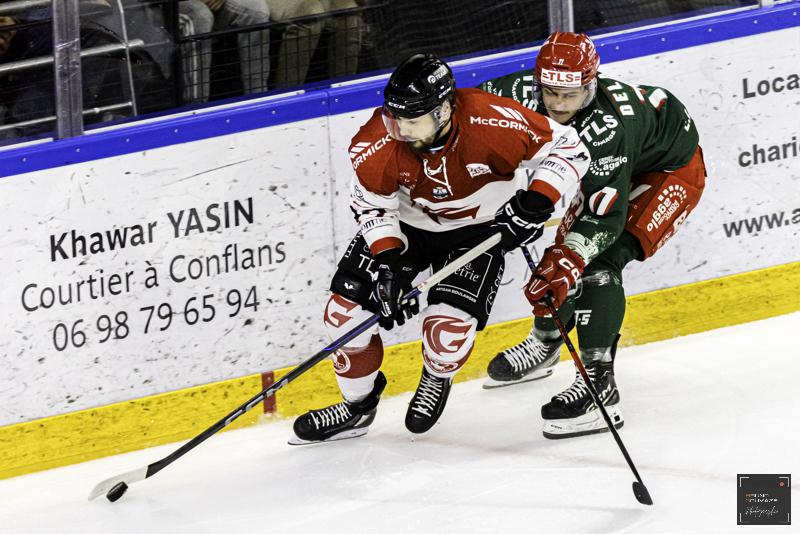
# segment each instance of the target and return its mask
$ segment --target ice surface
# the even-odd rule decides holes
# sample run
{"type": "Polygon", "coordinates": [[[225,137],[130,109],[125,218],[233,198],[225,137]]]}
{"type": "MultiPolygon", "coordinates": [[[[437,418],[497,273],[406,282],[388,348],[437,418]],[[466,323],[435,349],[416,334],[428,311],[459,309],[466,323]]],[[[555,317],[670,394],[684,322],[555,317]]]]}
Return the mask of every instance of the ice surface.
{"type": "Polygon", "coordinates": [[[290,447],[291,421],[281,421],[217,435],[155,476],[132,486],[120,502],[86,501],[87,492],[100,480],[153,462],[177,448],[170,445],[0,481],[0,531],[4,533],[156,534],[161,533],[443,533],[698,533],[785,532],[794,528],[736,526],[736,474],[746,473],[800,473],[800,426],[798,422],[800,355],[795,335],[800,329],[800,313],[619,351],[616,370],[626,424],[620,433],[656,504],[650,508],[637,503],[630,488],[634,478],[609,434],[554,441],[541,436],[540,405],[572,381],[573,364],[562,361],[551,378],[507,388],[482,391],[480,380],[455,385],[442,421],[426,435],[412,437],[402,425],[409,394],[384,400],[368,436],[325,445],[290,447]]]}

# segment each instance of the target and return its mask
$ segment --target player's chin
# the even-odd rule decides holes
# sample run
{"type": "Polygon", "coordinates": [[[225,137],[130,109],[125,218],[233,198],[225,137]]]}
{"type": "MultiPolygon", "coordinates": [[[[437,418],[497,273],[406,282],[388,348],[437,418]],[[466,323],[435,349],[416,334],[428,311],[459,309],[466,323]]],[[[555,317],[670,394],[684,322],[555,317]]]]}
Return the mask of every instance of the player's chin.
{"type": "Polygon", "coordinates": [[[409,141],[408,144],[411,149],[415,151],[426,151],[432,144],[434,139],[424,139],[412,141],[409,141]]]}
{"type": "Polygon", "coordinates": [[[548,114],[552,119],[561,124],[566,124],[574,116],[574,112],[564,111],[558,111],[548,110],[548,114]]]}

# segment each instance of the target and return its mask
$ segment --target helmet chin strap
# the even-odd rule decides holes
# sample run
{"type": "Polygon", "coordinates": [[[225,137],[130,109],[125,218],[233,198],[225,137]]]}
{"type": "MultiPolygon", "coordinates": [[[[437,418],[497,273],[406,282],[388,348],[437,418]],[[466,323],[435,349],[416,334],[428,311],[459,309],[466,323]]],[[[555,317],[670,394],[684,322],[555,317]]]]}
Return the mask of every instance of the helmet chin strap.
{"type": "Polygon", "coordinates": [[[450,116],[446,121],[443,122],[439,128],[434,136],[435,141],[447,136],[443,134],[444,130],[449,128],[453,122],[450,116]]]}
{"type": "Polygon", "coordinates": [[[436,122],[439,126],[437,130],[436,135],[438,136],[442,129],[447,126],[450,122],[452,117],[453,108],[453,104],[448,100],[441,104],[438,108],[434,110],[433,117],[436,122]],[[448,112],[446,120],[442,118],[444,114],[445,110],[445,105],[449,106],[448,107],[448,112]]]}
{"type": "MultiPolygon", "coordinates": [[[[444,130],[449,128],[452,123],[452,104],[450,104],[450,112],[446,120],[442,121],[442,115],[443,107],[434,113],[433,118],[439,125],[434,134],[432,142],[424,148],[429,149],[436,147],[441,139],[446,139],[446,134],[443,135],[444,130]]],[[[445,143],[441,143],[442,147],[445,143]]]]}

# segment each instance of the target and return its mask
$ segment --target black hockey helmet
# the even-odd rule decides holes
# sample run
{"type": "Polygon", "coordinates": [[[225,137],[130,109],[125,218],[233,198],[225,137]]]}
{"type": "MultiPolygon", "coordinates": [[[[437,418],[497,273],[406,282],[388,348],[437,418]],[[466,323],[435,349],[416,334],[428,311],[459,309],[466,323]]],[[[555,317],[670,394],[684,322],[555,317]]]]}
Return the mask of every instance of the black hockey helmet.
{"type": "Polygon", "coordinates": [[[455,87],[455,80],[451,69],[446,63],[433,54],[418,53],[410,56],[400,63],[391,76],[384,90],[384,108],[395,117],[404,118],[416,118],[431,112],[447,100],[453,98],[455,87]]]}

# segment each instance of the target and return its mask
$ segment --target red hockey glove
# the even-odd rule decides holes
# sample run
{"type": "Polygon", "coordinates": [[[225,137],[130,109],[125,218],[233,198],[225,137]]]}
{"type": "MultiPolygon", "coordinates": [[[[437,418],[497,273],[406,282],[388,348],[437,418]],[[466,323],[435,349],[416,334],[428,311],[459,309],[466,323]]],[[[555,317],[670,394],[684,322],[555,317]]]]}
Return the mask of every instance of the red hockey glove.
{"type": "Polygon", "coordinates": [[[561,244],[552,246],[546,249],[537,267],[534,271],[525,289],[525,296],[533,307],[533,313],[537,316],[549,316],[550,312],[543,299],[549,292],[556,310],[564,301],[568,291],[575,283],[585,268],[585,261],[567,246],[561,244]]]}

